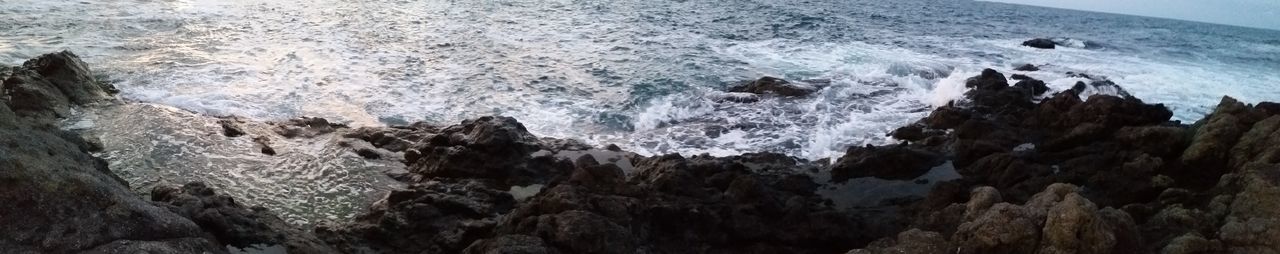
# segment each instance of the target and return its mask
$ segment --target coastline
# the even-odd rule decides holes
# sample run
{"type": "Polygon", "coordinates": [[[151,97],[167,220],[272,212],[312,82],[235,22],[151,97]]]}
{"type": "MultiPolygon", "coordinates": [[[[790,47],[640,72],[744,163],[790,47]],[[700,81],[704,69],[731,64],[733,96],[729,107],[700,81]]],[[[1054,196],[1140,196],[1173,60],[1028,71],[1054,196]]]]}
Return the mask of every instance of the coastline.
{"type": "Polygon", "coordinates": [[[512,117],[481,117],[450,126],[417,125],[350,128],[311,118],[272,123],[204,116],[198,126],[218,132],[216,142],[237,142],[234,151],[273,158],[292,156],[286,143],[325,140],[320,147],[338,147],[339,158],[401,163],[404,170],[371,170],[403,183],[384,190],[351,219],[317,222],[314,230],[285,222],[272,207],[246,207],[204,183],[157,183],[150,191],[133,189],[94,155],[113,139],[87,138],[58,128],[58,118],[71,115],[73,108],[128,105],[110,97],[112,89],[93,80],[88,68],[72,53],[45,55],[16,70],[4,71],[5,106],[0,115],[5,132],[6,183],[0,198],[20,205],[0,209],[0,220],[15,228],[1,233],[0,249],[52,253],[91,252],[223,253],[249,247],[304,253],[688,253],[942,253],[1026,253],[1183,253],[1280,249],[1276,232],[1250,228],[1280,226],[1277,174],[1280,152],[1280,108],[1275,103],[1244,104],[1225,96],[1214,112],[1192,125],[1168,121],[1173,114],[1163,106],[1144,103],[1103,77],[1089,77],[1075,89],[1048,95],[1029,77],[1013,82],[991,69],[968,81],[966,99],[936,108],[926,118],[891,133],[902,145],[851,147],[838,161],[812,162],[778,154],[752,153],[726,157],[665,155],[646,157],[611,147],[592,147],[581,142],[535,137],[512,117]],[[874,185],[855,180],[869,178],[909,183],[926,192],[868,201],[839,195],[894,185],[874,185]],[[956,179],[925,177],[945,164],[960,176],[956,179]],[[1102,87],[1119,91],[1080,98],[1082,91],[1102,87]],[[150,192],[148,202],[137,192],[150,192]]]}

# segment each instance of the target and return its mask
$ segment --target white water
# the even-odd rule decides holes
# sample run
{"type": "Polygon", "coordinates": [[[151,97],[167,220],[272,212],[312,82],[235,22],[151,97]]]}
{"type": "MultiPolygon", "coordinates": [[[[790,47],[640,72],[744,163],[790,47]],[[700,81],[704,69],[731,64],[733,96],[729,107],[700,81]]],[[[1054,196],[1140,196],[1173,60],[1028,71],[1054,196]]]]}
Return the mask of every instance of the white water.
{"type": "MultiPolygon", "coordinates": [[[[0,38],[0,64],[14,64],[41,53],[64,49],[76,51],[123,91],[124,98],[168,105],[210,115],[240,115],[258,119],[279,119],[305,115],[327,117],[359,126],[420,121],[448,124],[487,114],[514,115],[538,135],[579,139],[598,144],[614,143],[641,154],[676,153],[724,155],[760,151],[775,151],[811,159],[839,156],[848,145],[889,143],[884,134],[963,94],[963,79],[989,67],[1012,75],[1012,68],[1023,63],[1051,64],[1041,72],[1023,73],[1046,81],[1055,89],[1066,89],[1078,79],[1066,77],[1066,70],[1107,76],[1141,99],[1170,106],[1178,120],[1197,120],[1224,94],[1249,102],[1280,99],[1280,72],[1199,57],[1155,57],[1163,54],[1064,47],[1052,51],[1017,46],[1029,34],[987,39],[918,36],[900,39],[902,43],[873,43],[770,31],[779,26],[815,25],[807,20],[796,24],[782,14],[827,21],[858,18],[830,13],[802,13],[810,9],[764,1],[727,5],[716,2],[502,1],[217,1],[195,0],[151,1],[46,1],[6,0],[0,3],[1,27],[8,34],[0,38]],[[750,105],[713,100],[726,83],[766,75],[798,79],[826,79],[831,84],[811,97],[796,99],[766,98],[750,105]],[[760,17],[741,17],[767,9],[760,17]]],[[[1263,54],[1280,54],[1274,45],[1247,43],[1240,48],[1263,54]]],[[[892,40],[893,31],[868,29],[869,41],[892,40]]],[[[815,23],[819,26],[860,26],[856,23],[815,23]]]]}

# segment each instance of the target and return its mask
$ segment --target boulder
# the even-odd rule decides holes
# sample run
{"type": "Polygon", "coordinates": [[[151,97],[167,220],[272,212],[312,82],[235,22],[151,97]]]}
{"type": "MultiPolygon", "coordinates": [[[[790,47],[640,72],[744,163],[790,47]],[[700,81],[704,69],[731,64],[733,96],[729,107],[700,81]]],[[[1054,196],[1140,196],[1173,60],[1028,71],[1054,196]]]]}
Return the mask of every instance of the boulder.
{"type": "Polygon", "coordinates": [[[1014,84],[1014,87],[1027,91],[1032,95],[1039,95],[1044,93],[1049,90],[1048,86],[1043,81],[1030,78],[1025,78],[1014,84]]]}
{"type": "MultiPolygon", "coordinates": [[[[316,235],[325,242],[344,253],[359,253],[367,250],[377,253],[458,253],[488,234],[498,222],[501,214],[506,213],[514,207],[515,201],[511,195],[505,192],[492,189],[476,181],[465,180],[456,182],[427,182],[411,186],[407,189],[392,191],[371,206],[367,212],[347,223],[327,223],[316,228],[316,235]]],[[[502,245],[485,249],[506,248],[502,245]]]]}
{"type": "Polygon", "coordinates": [[[534,158],[532,154],[540,150],[554,150],[542,145],[538,139],[528,132],[524,126],[513,118],[507,117],[483,117],[465,121],[461,124],[445,128],[425,142],[417,145],[412,150],[419,154],[408,166],[410,171],[427,178],[477,178],[490,180],[503,186],[526,185],[546,182],[556,175],[570,172],[570,168],[550,157],[534,158]]]}
{"type": "Polygon", "coordinates": [[[831,168],[831,182],[843,182],[851,178],[874,177],[890,180],[912,180],[944,162],[942,156],[926,151],[900,146],[889,146],[877,147],[869,145],[865,147],[850,147],[846,152],[831,168]]]}
{"type": "Polygon", "coordinates": [[[806,84],[793,83],[779,78],[771,77],[766,76],[754,81],[746,82],[741,83],[729,89],[729,92],[733,92],[759,94],[774,94],[789,97],[795,97],[807,95],[817,91],[817,88],[806,84]]]}
{"type": "Polygon", "coordinates": [[[307,138],[313,138],[322,135],[332,133],[338,129],[344,129],[348,126],[338,123],[330,123],[327,119],[316,117],[298,117],[300,118],[291,119],[285,122],[275,123],[273,131],[282,136],[288,138],[294,138],[298,137],[307,138]]]}
{"type": "Polygon", "coordinates": [[[231,137],[237,137],[247,134],[239,124],[243,122],[241,120],[233,118],[227,118],[225,119],[219,119],[218,123],[221,127],[223,131],[224,136],[231,137]]]}
{"type": "Polygon", "coordinates": [[[1196,124],[1195,133],[1188,148],[1182,153],[1181,162],[1200,167],[1213,171],[1220,175],[1227,164],[1229,153],[1245,132],[1250,130],[1252,124],[1258,120],[1250,108],[1230,97],[1224,97],[1217,107],[1214,112],[1196,124]]]}
{"type": "MultiPolygon", "coordinates": [[[[1001,202],[1000,194],[993,188],[983,187],[974,189],[967,203],[949,207],[941,211],[934,211],[934,215],[946,212],[964,214],[955,218],[961,220],[947,240],[943,241],[929,233],[912,230],[906,231],[916,236],[913,240],[906,240],[901,236],[897,239],[881,240],[876,243],[894,243],[886,249],[874,243],[870,246],[892,251],[893,246],[920,246],[925,249],[937,246],[949,246],[946,252],[963,253],[1134,253],[1142,250],[1142,244],[1133,221],[1126,213],[1110,208],[1099,209],[1090,201],[1077,193],[1079,188],[1066,184],[1053,184],[1034,196],[1023,205],[1017,205],[1001,202]],[[955,206],[959,211],[950,208],[955,206]]],[[[857,253],[887,253],[862,251],[857,253]]]]}
{"type": "Polygon", "coordinates": [[[979,76],[972,77],[967,79],[965,84],[967,88],[974,88],[980,90],[1000,90],[1009,86],[1007,80],[1003,74],[991,69],[984,69],[979,76]]]}
{"type": "Polygon", "coordinates": [[[1020,71],[1039,71],[1040,69],[1036,65],[1030,64],[1025,64],[1015,68],[1015,70],[1020,71]]]}
{"type": "Polygon", "coordinates": [[[1024,41],[1021,45],[1035,48],[1046,49],[1055,49],[1056,45],[1053,40],[1042,38],[1036,38],[1030,40],[1024,41]]]}

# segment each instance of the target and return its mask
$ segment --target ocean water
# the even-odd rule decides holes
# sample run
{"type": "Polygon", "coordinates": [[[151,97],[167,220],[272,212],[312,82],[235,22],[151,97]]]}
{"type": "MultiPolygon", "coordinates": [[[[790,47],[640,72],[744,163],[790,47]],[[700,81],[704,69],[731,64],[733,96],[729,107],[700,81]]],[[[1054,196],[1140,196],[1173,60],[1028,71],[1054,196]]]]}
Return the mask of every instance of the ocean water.
{"type": "Polygon", "coordinates": [[[199,0],[84,0],[76,1],[0,0],[0,64],[15,64],[42,53],[63,49],[75,51],[121,90],[125,99],[166,105],[209,115],[236,115],[265,120],[317,115],[358,126],[401,124],[417,121],[448,124],[483,115],[501,114],[516,117],[538,135],[578,139],[601,145],[612,143],[643,154],[677,153],[722,155],[770,150],[813,160],[841,155],[846,146],[889,143],[886,132],[926,115],[930,108],[961,96],[963,79],[990,67],[1012,75],[1011,68],[1025,63],[1048,64],[1041,72],[1026,73],[1062,90],[1077,80],[1062,74],[1071,71],[1107,76],[1141,99],[1170,106],[1178,120],[1192,121],[1201,117],[1225,94],[1250,102],[1280,99],[1280,31],[972,1],[774,0],[740,1],[580,1],[302,0],[297,1],[199,0]],[[794,80],[823,80],[825,87],[816,94],[801,98],[768,98],[756,103],[718,102],[730,83],[768,75],[794,80]],[[1050,51],[1018,46],[1021,41],[1034,37],[1060,37],[1069,46],[1050,51]]]}

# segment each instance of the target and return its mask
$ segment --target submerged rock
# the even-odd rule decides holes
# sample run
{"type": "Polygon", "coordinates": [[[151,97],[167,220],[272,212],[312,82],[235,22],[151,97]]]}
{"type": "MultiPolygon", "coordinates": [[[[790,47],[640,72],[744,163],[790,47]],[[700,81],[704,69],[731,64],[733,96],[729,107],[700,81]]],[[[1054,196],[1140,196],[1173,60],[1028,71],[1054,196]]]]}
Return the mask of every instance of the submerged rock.
{"type": "Polygon", "coordinates": [[[218,123],[221,127],[223,131],[224,136],[231,137],[237,137],[247,134],[240,125],[241,120],[233,118],[229,118],[227,119],[219,119],[218,123]]]}
{"type": "Polygon", "coordinates": [[[729,92],[761,94],[774,94],[787,97],[795,97],[807,95],[817,91],[817,88],[806,84],[794,83],[782,79],[766,76],[754,81],[746,82],[741,83],[729,89],[729,92]]]}
{"type": "Polygon", "coordinates": [[[327,119],[316,117],[301,117],[299,118],[291,119],[285,122],[275,123],[275,127],[273,131],[282,136],[288,138],[294,138],[298,137],[309,138],[313,138],[322,135],[332,133],[336,130],[347,128],[346,124],[330,123],[327,119]]]}
{"type": "Polygon", "coordinates": [[[1038,71],[1041,69],[1035,65],[1031,64],[1024,64],[1014,69],[1014,70],[1021,71],[1038,71]]]}
{"type": "Polygon", "coordinates": [[[1045,49],[1053,49],[1056,47],[1056,43],[1052,40],[1043,38],[1038,38],[1025,41],[1020,45],[1036,48],[1045,49]]]}

